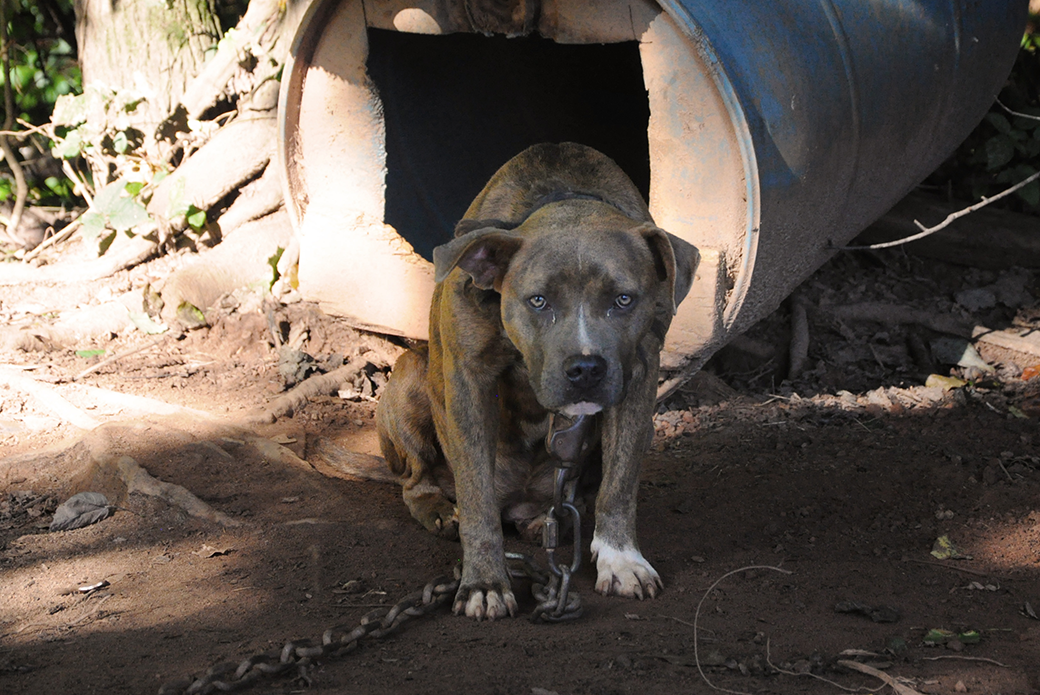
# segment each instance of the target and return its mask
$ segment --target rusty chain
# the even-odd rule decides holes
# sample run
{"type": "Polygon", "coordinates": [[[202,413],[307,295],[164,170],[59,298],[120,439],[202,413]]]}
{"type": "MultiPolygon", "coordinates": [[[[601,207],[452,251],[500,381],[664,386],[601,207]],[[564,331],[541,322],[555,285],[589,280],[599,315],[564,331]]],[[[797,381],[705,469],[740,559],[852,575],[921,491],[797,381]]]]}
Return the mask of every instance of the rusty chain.
{"type": "MultiPolygon", "coordinates": [[[[380,608],[365,614],[357,626],[338,625],[325,631],[319,641],[303,639],[286,642],[281,650],[253,655],[239,662],[224,662],[211,667],[204,675],[167,682],[159,689],[159,695],[208,695],[215,692],[231,692],[245,688],[261,678],[296,671],[297,678],[310,686],[312,669],[316,660],[341,656],[353,651],[366,639],[377,639],[390,634],[411,619],[424,616],[452,601],[459,587],[459,572],[457,567],[454,579],[442,576],[430,582],[421,590],[409,594],[388,609],[380,608]]],[[[530,579],[537,604],[532,617],[533,621],[559,622],[579,618],[582,613],[580,596],[570,588],[572,577],[581,566],[580,513],[574,504],[580,460],[588,447],[588,433],[592,420],[584,415],[572,419],[552,416],[546,447],[556,463],[553,507],[547,512],[543,537],[550,572],[546,573],[537,567],[530,556],[519,553],[506,553],[511,577],[530,579]],[[556,552],[559,546],[561,516],[569,519],[572,533],[572,559],[570,565],[557,563],[556,552]]]]}

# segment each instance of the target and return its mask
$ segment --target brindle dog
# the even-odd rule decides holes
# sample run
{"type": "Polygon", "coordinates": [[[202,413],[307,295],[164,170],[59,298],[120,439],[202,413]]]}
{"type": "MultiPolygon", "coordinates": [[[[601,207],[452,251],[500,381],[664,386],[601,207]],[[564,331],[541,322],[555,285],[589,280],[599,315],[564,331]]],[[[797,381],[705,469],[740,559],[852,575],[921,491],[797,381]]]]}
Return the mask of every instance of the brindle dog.
{"type": "Polygon", "coordinates": [[[461,584],[453,606],[456,614],[493,619],[516,613],[504,556],[502,518],[531,529],[531,520],[547,509],[553,489],[552,465],[543,447],[550,412],[571,416],[595,414],[602,479],[595,503],[595,533],[590,547],[597,564],[597,592],[632,597],[656,596],[662,585],[659,575],[640,553],[636,539],[636,501],[641,459],[650,441],[661,347],[677,305],[689,290],[699,257],[695,247],[655,226],[641,195],[621,169],[605,155],[583,145],[564,143],[532,146],[505,164],[479,194],[456,229],[456,239],[434,250],[436,286],[431,308],[429,346],[406,353],[398,361],[376,414],[383,454],[403,485],[403,497],[413,516],[429,530],[446,537],[461,536],[464,557],[461,584]]]}

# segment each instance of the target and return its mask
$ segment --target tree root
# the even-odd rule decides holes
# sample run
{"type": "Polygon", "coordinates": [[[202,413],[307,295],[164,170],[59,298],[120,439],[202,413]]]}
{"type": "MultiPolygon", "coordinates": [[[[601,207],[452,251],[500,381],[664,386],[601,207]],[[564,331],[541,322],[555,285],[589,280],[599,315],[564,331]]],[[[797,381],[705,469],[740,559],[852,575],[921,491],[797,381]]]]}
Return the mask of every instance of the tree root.
{"type": "Polygon", "coordinates": [[[374,351],[370,351],[361,356],[355,358],[345,365],[328,373],[312,376],[287,393],[277,398],[264,410],[251,416],[249,421],[266,424],[273,423],[280,417],[293,412],[312,398],[319,395],[327,395],[339,389],[342,384],[349,381],[371,364],[379,368],[386,368],[390,364],[385,358],[374,351]]]}

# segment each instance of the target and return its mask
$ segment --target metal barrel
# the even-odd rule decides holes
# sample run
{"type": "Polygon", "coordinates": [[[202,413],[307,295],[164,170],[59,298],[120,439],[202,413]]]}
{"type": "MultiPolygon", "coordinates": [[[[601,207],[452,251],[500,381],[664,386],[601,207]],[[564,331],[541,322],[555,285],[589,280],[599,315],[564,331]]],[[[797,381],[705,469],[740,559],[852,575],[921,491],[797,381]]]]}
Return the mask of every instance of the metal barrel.
{"type": "Polygon", "coordinates": [[[673,322],[662,363],[667,368],[701,364],[731,336],[765,316],[842,245],[883,214],[950,154],[984,115],[1011,69],[1025,23],[1027,0],[746,0],[740,3],[711,0],[562,0],[404,1],[313,0],[299,31],[282,82],[280,147],[290,210],[300,241],[299,287],[305,296],[364,327],[423,339],[433,282],[428,250],[450,236],[450,227],[495,169],[526,146],[541,141],[574,140],[597,148],[614,158],[645,193],[657,224],[699,247],[703,258],[692,290],[673,322]],[[526,36],[506,39],[495,32],[526,36]]]}

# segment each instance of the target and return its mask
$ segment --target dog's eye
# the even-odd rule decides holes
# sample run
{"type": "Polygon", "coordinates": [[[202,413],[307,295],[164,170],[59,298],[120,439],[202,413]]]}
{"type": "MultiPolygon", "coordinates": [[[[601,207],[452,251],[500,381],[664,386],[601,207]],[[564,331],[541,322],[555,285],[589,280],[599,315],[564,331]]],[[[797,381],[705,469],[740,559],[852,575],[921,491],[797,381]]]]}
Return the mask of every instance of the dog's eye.
{"type": "Polygon", "coordinates": [[[614,302],[617,307],[621,309],[625,309],[632,305],[633,301],[634,301],[632,295],[622,294],[616,297],[614,302]]]}
{"type": "Polygon", "coordinates": [[[543,296],[539,295],[535,295],[528,298],[528,303],[531,307],[537,311],[540,311],[546,308],[548,304],[546,300],[543,296]]]}

